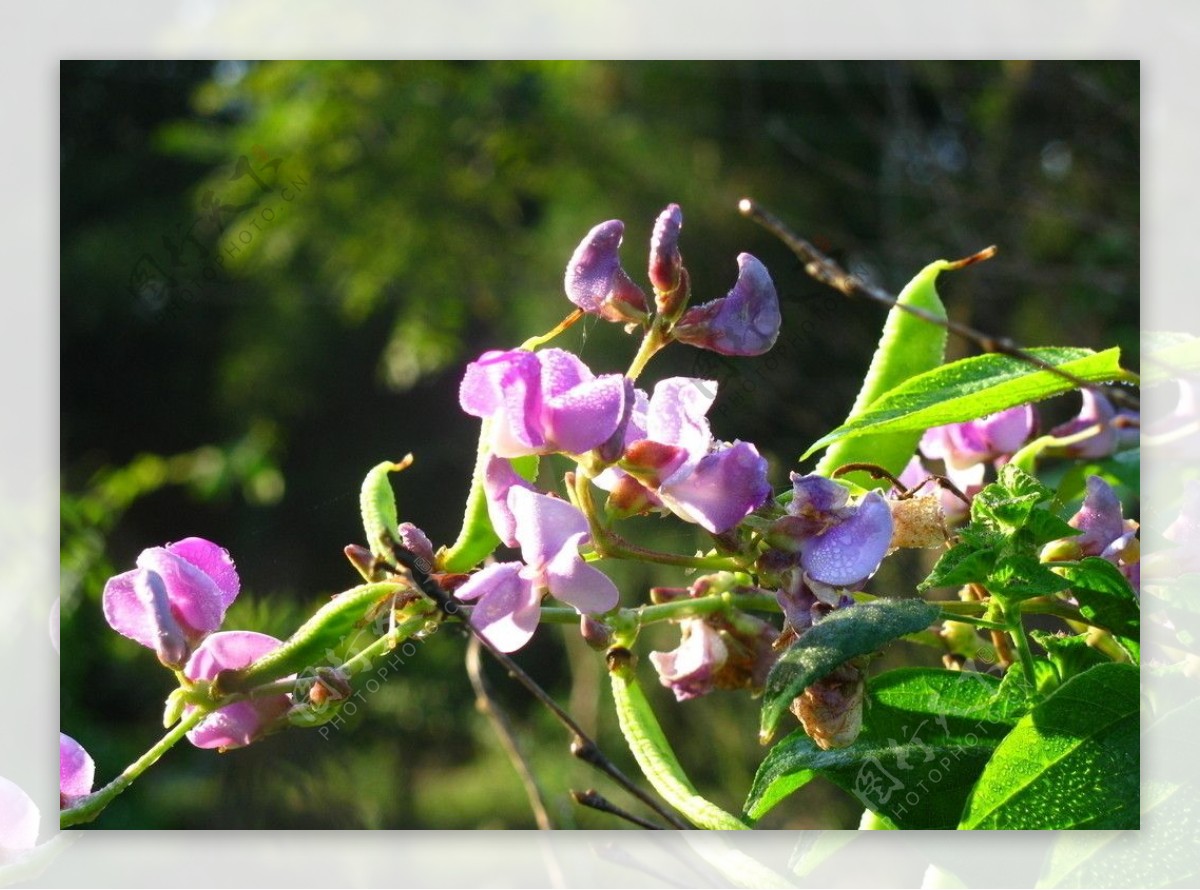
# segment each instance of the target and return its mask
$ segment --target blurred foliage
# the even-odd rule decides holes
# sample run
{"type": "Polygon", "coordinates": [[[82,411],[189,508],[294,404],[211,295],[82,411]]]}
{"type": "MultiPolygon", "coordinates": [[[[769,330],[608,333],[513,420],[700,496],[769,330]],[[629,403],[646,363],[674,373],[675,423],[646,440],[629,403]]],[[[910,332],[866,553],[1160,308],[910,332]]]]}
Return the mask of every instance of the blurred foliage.
{"type": "MultiPolygon", "coordinates": [[[[196,534],[221,542],[236,558],[245,590],[227,625],[285,634],[330,594],[356,582],[338,551],[358,538],[357,486],[371,465],[413,451],[418,461],[397,485],[401,513],[443,544],[456,534],[477,428],[455,405],[461,364],[484,349],[510,347],[563,317],[562,270],[579,239],[601,219],[626,220],[625,267],[640,281],[656,213],[671,200],[684,207],[683,249],[697,302],[721,295],[733,284],[737,252],[753,252],[771,269],[783,302],[784,334],[767,358],[725,361],[679,346],[651,363],[648,380],[679,373],[718,377],[724,390],[711,415],[717,436],[755,440],[781,485],[798,452],[845,417],[877,340],[884,313],[814,285],[786,250],[735,212],[737,198],[752,194],[851,269],[895,290],[934,257],[959,258],[995,242],[1000,256],[942,286],[952,316],[1027,345],[1122,346],[1126,367],[1138,368],[1139,194],[1139,74],[1137,62],[1003,63],[480,63],[476,62],[64,62],[61,67],[61,369],[64,586],[62,692],[63,727],[89,748],[105,782],[160,734],[158,706],[170,685],[147,652],[107,630],[98,606],[105,576],[129,568],[142,548],[196,534]]],[[[462,666],[463,640],[449,632],[430,640],[340,733],[291,732],[223,757],[182,745],[112,806],[95,827],[532,827],[520,784],[474,704],[462,666]]],[[[737,806],[762,753],[754,740],[758,704],[725,692],[677,707],[655,686],[660,716],[699,786],[725,806],[737,806]]],[[[622,827],[567,802],[566,789],[605,785],[567,755],[565,734],[496,671],[495,693],[512,715],[559,826],[622,827]]],[[[598,732],[607,750],[632,771],[609,714],[600,662],[570,632],[548,631],[520,655],[521,662],[598,732]]],[[[816,783],[768,827],[853,827],[859,816],[842,797],[816,783]]],[[[562,339],[597,370],[620,370],[635,346],[615,327],[587,322],[562,339]]],[[[678,573],[622,564],[613,568],[628,604],[653,584],[681,584],[678,573]]],[[[695,535],[672,521],[638,525],[648,544],[686,550],[695,535]]],[[[919,559],[887,565],[871,589],[912,588],[919,559]]],[[[670,628],[646,635],[641,652],[676,645],[670,628]]],[[[952,339],[953,356],[975,351],[952,339]]]]}

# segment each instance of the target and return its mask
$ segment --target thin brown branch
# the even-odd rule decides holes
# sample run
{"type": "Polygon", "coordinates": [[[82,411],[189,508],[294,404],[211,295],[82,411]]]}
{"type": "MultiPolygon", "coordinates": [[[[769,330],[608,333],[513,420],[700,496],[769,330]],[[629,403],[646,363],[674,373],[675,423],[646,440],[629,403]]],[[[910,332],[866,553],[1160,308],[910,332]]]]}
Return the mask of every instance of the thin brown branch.
{"type": "Polygon", "coordinates": [[[539,788],[527,761],[519,747],[511,722],[492,697],[483,675],[480,654],[481,648],[478,637],[472,637],[468,643],[465,659],[467,672],[476,696],[476,707],[487,717],[520,778],[539,830],[549,830],[553,828],[539,788]]]}
{"type": "Polygon", "coordinates": [[[653,830],[662,830],[663,826],[637,816],[613,804],[592,788],[582,792],[575,790],[570,790],[570,795],[576,803],[608,814],[614,815],[642,828],[653,830]]]}
{"type": "MultiPolygon", "coordinates": [[[[1090,383],[1034,355],[1007,338],[994,337],[956,321],[938,316],[920,307],[899,303],[896,297],[885,290],[850,273],[793,231],[777,217],[750,198],[744,198],[738,203],[740,212],[775,235],[800,259],[809,276],[849,297],[863,297],[890,308],[896,307],[975,343],[986,352],[1003,354],[1020,360],[1060,377],[1079,389],[1094,388],[1090,383]]],[[[996,249],[993,245],[955,264],[960,267],[991,257],[996,249]]],[[[1130,407],[1137,407],[1137,401],[1121,390],[1113,389],[1110,394],[1113,400],[1130,407]]]]}

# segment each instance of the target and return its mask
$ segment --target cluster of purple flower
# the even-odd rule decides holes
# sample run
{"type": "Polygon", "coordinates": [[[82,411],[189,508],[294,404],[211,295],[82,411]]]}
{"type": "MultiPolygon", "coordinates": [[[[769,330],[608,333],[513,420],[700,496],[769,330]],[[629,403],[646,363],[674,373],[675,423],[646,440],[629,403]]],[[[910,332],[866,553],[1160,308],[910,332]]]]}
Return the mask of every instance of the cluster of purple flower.
{"type": "MultiPolygon", "coordinates": [[[[567,351],[551,348],[535,352],[524,349],[488,352],[467,367],[460,390],[461,408],[486,422],[490,452],[484,476],[490,519],[503,543],[521,550],[523,561],[489,565],[455,591],[458,599],[475,603],[470,621],[502,651],[513,651],[527,643],[536,628],[542,598],[548,593],[589,616],[615,609],[619,594],[609,578],[583,560],[580,549],[592,543],[588,518],[577,506],[540,491],[517,475],[509,460],[524,455],[566,454],[595,471],[593,482],[609,492],[608,514],[625,517],[650,510],[666,510],[717,535],[729,531],[771,496],[766,462],[750,442],[715,440],[706,417],[718,389],[712,381],[679,377],[660,381],[649,395],[623,374],[594,374],[580,359],[567,351]]],[[[648,264],[662,336],[731,355],[757,355],[769,349],[779,333],[778,295],[762,263],[745,253],[738,258],[739,276],[730,294],[702,306],[686,309],[690,284],[677,247],[683,213],[673,204],[658,217],[648,264]]],[[[570,260],[565,277],[567,295],[582,311],[635,326],[655,324],[648,299],[620,265],[618,251],[625,226],[614,219],[592,228],[570,260]]]]}

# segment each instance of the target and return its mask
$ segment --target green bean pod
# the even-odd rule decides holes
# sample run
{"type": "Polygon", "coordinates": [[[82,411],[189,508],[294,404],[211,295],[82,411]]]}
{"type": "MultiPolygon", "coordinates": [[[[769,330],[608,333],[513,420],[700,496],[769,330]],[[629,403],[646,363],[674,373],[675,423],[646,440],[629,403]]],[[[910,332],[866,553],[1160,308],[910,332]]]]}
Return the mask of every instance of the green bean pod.
{"type": "Polygon", "coordinates": [[[618,649],[609,652],[610,677],[619,724],[628,745],[644,775],[661,797],[699,828],[715,830],[746,830],[749,825],[701,796],[684,772],[668,742],[637,680],[628,650],[618,649]]]}

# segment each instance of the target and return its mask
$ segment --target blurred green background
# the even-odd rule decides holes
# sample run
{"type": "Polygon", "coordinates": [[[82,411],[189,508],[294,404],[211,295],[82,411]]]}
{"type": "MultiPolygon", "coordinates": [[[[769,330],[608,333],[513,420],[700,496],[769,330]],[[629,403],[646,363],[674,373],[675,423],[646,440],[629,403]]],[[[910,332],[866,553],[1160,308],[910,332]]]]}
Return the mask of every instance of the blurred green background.
{"type": "MultiPolygon", "coordinates": [[[[90,749],[105,783],[161,734],[161,704],[173,681],[147,651],[108,630],[99,607],[105,578],[131,567],[140,549],[199,534],[230,549],[244,588],[225,625],[285,636],[320,603],[358,579],[340,549],[361,539],[356,497],[363,474],[377,462],[414,452],[415,467],[395,478],[401,514],[443,545],[456,535],[478,428],[456,405],[462,365],[485,349],[510,347],[558,322],[569,308],[560,283],[569,254],[592,224],[615,217],[626,221],[624,267],[642,284],[653,218],[671,200],[684,207],[683,251],[697,302],[723,295],[735,280],[737,252],[752,252],[770,268],[781,297],[785,330],[767,358],[726,360],[678,346],[653,360],[643,382],[679,373],[718,378],[723,390],[711,415],[717,437],[755,441],[780,488],[804,447],[845,417],[885,316],[812,283],[784,247],[735,212],[737,199],[751,194],[852,270],[896,291],[925,263],[999,245],[996,260],[943,278],[941,290],[955,318],[1028,345],[1122,346],[1125,366],[1137,369],[1139,270],[1139,68],[1136,62],[886,63],[84,62],[61,63],[62,728],[90,749]]],[[[181,744],[101,816],[95,828],[533,828],[520,782],[474,702],[463,668],[464,639],[448,631],[429,640],[338,732],[292,731],[224,756],[181,744]]],[[[700,788],[725,807],[738,808],[763,751],[756,743],[757,702],[725,691],[675,707],[654,680],[645,653],[676,646],[678,632],[663,627],[641,640],[642,673],[668,733],[700,788]]],[[[620,805],[637,805],[567,753],[565,732],[490,665],[494,692],[514,723],[558,827],[622,828],[624,823],[571,804],[566,790],[596,786],[620,805]]],[[[637,770],[615,731],[601,660],[570,631],[547,627],[518,657],[632,775],[637,770]]],[[[846,795],[817,781],[764,820],[764,828],[853,828],[860,811],[846,795]]],[[[589,320],[561,339],[599,373],[623,370],[636,345],[615,326],[589,320]]],[[[641,601],[649,585],[687,583],[679,572],[613,565],[626,605],[641,601]]],[[[685,550],[697,539],[683,524],[664,519],[635,525],[648,543],[685,550]]],[[[891,560],[868,589],[911,591],[921,557],[891,560]]],[[[888,660],[936,664],[936,656],[897,645],[888,660]]],[[[1075,405],[1065,400],[1042,414],[1067,416],[1075,405]]],[[[953,357],[976,349],[952,339],[953,357]]]]}

